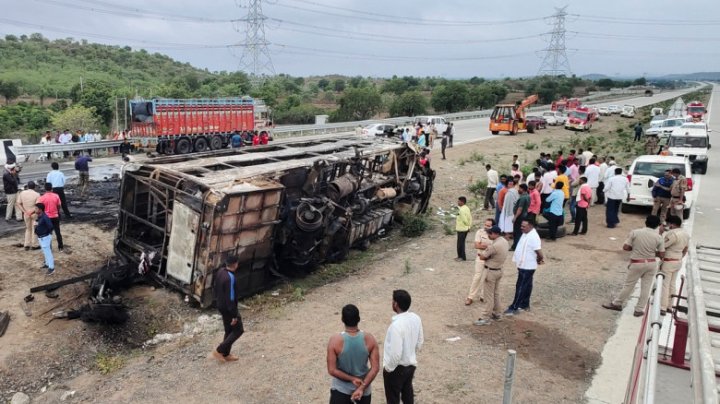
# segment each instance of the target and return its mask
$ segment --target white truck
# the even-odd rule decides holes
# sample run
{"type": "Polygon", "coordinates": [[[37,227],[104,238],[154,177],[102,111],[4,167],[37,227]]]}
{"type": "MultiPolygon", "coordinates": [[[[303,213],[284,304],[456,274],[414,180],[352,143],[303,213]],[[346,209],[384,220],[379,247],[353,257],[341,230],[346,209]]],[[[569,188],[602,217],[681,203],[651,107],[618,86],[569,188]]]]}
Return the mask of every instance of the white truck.
{"type": "Polygon", "coordinates": [[[624,105],[620,114],[621,117],[631,118],[635,117],[635,106],[631,105],[624,105]]]}

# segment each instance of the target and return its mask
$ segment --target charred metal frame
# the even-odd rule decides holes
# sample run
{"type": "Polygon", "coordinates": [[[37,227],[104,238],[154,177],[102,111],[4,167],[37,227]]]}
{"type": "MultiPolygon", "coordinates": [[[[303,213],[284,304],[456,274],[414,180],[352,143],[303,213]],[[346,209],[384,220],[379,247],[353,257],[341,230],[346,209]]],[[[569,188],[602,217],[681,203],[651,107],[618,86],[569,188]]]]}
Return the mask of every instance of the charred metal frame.
{"type": "Polygon", "coordinates": [[[431,195],[435,172],[417,164],[419,151],[414,146],[388,139],[359,136],[330,137],[322,136],[275,142],[271,145],[156,158],[129,164],[125,167],[120,192],[120,216],[114,251],[123,262],[138,263],[143,252],[156,251],[159,257],[149,271],[159,282],[187,293],[205,307],[212,304],[212,276],[229,254],[239,255],[240,263],[238,274],[243,296],[247,296],[269,286],[276,272],[291,274],[308,270],[323,262],[344,259],[350,248],[364,245],[388,228],[397,214],[425,212],[431,195]]]}

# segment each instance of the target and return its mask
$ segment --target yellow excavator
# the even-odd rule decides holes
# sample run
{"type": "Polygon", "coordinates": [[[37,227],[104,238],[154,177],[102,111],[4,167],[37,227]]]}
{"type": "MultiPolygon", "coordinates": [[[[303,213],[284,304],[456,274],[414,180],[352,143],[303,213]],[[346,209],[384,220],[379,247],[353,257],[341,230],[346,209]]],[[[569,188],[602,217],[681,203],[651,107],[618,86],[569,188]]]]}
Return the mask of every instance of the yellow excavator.
{"type": "Polygon", "coordinates": [[[526,108],[538,101],[538,95],[531,95],[517,104],[498,104],[491,115],[490,120],[489,129],[493,135],[498,135],[501,131],[508,132],[512,135],[525,130],[529,133],[534,133],[536,127],[531,123],[526,125],[525,114],[526,108]]]}

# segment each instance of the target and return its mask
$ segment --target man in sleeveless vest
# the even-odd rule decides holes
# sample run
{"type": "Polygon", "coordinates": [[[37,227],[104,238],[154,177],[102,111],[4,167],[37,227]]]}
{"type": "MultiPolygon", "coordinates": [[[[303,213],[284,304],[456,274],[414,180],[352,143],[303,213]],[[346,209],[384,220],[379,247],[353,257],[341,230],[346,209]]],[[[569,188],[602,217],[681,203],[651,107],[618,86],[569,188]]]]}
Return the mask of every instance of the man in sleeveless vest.
{"type": "Polygon", "coordinates": [[[332,378],[329,404],[371,404],[371,384],[379,371],[379,349],[374,336],[359,329],[358,324],[360,320],[359,310],[355,305],[349,304],[342,308],[342,321],[345,326],[345,331],[332,336],[328,342],[327,355],[327,364],[328,372],[332,378]]]}

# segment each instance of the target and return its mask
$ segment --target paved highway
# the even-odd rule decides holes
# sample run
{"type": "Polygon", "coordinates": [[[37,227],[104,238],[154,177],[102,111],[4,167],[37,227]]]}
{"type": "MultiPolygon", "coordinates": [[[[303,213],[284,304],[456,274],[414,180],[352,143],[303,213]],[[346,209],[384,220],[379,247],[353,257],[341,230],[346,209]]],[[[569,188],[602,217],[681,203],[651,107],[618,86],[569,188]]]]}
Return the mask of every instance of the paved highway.
{"type": "MultiPolygon", "coordinates": [[[[481,119],[460,120],[454,122],[456,133],[454,141],[455,144],[461,144],[484,140],[494,137],[489,130],[489,118],[479,118],[481,119]]],[[[623,105],[627,104],[641,107],[671,99],[674,99],[686,93],[694,91],[696,88],[691,89],[686,89],[670,91],[656,94],[651,97],[644,96],[620,100],[615,100],[589,104],[594,106],[623,105]]]]}

